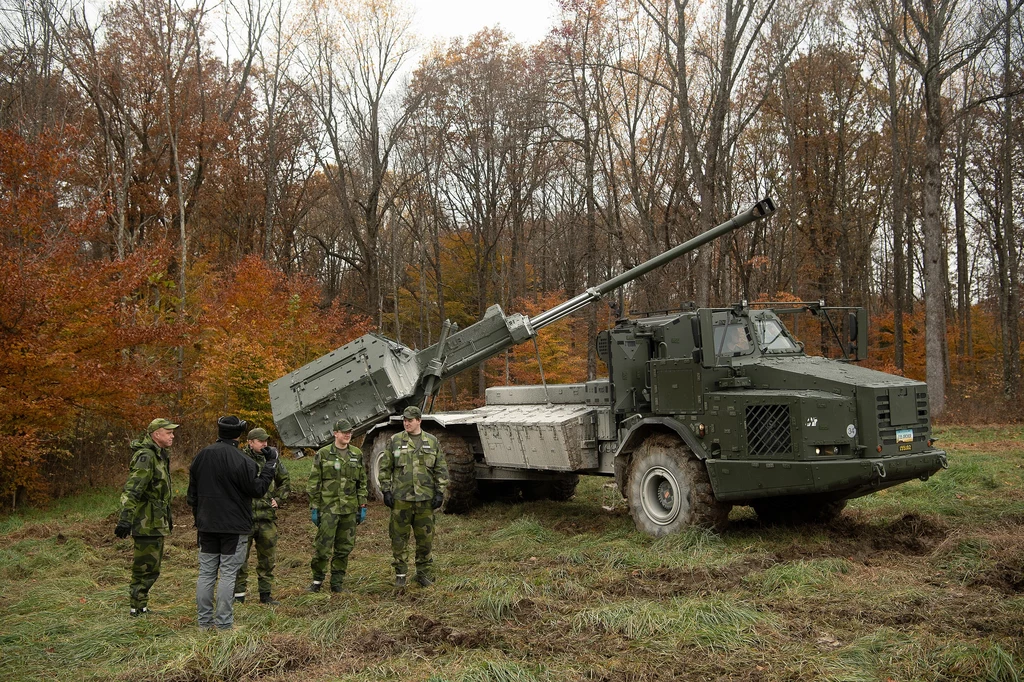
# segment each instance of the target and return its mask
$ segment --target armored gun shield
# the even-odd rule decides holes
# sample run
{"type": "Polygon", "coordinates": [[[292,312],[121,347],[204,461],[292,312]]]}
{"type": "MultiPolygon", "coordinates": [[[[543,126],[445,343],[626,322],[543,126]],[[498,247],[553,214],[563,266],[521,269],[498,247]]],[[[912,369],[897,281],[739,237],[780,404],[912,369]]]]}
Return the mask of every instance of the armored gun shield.
{"type": "Polygon", "coordinates": [[[411,349],[371,332],[272,382],[269,387],[273,416],[283,443],[291,447],[317,447],[332,439],[332,425],[343,417],[364,428],[390,416],[389,406],[415,391],[421,369],[416,353],[411,349]]]}

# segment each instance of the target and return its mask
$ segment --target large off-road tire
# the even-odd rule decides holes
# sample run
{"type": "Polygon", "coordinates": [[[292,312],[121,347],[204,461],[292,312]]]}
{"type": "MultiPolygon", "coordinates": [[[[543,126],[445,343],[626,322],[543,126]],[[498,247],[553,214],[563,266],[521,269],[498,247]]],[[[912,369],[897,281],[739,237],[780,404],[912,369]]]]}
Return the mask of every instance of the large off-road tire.
{"type": "Polygon", "coordinates": [[[439,444],[446,457],[449,475],[449,482],[442,510],[446,513],[465,513],[474,507],[477,501],[477,482],[475,476],[475,463],[473,454],[466,440],[461,436],[451,433],[444,432],[435,434],[438,438],[439,444]]]}
{"type": "Polygon", "coordinates": [[[627,501],[637,529],[656,537],[672,534],[688,526],[697,526],[718,529],[726,527],[731,506],[715,499],[705,465],[675,435],[660,433],[650,435],[632,455],[627,486],[627,501]]]}
{"type": "Polygon", "coordinates": [[[825,500],[811,496],[785,496],[787,497],[768,498],[756,501],[751,504],[762,522],[774,525],[796,525],[808,523],[827,523],[836,519],[846,506],[847,500],[825,500]]]}
{"type": "Polygon", "coordinates": [[[367,473],[368,495],[371,500],[383,501],[383,496],[380,488],[379,477],[380,463],[388,442],[398,431],[385,429],[375,434],[370,449],[364,449],[364,461],[367,473]]]}
{"type": "Polygon", "coordinates": [[[572,498],[575,494],[576,489],[579,482],[579,474],[572,474],[563,478],[559,478],[554,480],[549,483],[549,488],[547,492],[547,498],[554,501],[566,501],[572,498]]]}

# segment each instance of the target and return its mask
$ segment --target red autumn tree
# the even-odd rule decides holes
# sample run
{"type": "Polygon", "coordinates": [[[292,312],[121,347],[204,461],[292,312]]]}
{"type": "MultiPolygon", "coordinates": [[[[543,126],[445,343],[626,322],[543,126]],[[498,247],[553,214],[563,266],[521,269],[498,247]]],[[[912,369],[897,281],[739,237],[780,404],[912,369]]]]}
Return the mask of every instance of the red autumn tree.
{"type": "Polygon", "coordinates": [[[272,431],[273,423],[267,387],[270,382],[369,331],[369,321],[336,303],[327,309],[319,308],[320,290],[314,279],[298,276],[287,277],[257,256],[248,256],[227,272],[206,275],[195,293],[201,304],[200,328],[192,343],[192,360],[185,383],[184,401],[191,420],[213,423],[220,414],[231,413],[272,431]]]}
{"type": "Polygon", "coordinates": [[[61,151],[66,145],[46,136],[32,142],[10,131],[0,131],[0,496],[12,503],[44,496],[43,470],[49,461],[76,456],[83,433],[96,433],[108,425],[124,426],[145,416],[169,383],[159,364],[151,361],[153,351],[173,342],[175,326],[149,307],[150,277],[166,268],[162,248],[141,249],[125,260],[113,261],[93,258],[91,246],[105,217],[101,208],[74,195],[65,179],[75,173],[71,157],[61,151]]]}

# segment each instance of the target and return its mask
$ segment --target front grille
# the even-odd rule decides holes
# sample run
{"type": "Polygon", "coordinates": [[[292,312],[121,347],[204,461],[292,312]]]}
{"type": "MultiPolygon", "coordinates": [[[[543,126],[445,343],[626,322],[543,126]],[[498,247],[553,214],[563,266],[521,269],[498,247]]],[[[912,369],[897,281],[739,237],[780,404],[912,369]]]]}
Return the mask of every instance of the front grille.
{"type": "Polygon", "coordinates": [[[767,455],[792,452],[789,405],[747,405],[746,410],[746,428],[748,445],[750,454],[754,456],[767,455]]]}
{"type": "MultiPolygon", "coordinates": [[[[885,445],[896,445],[895,435],[898,428],[891,425],[891,413],[890,398],[886,392],[876,396],[876,408],[878,429],[881,443],[885,445]]],[[[929,422],[930,420],[927,394],[926,390],[920,390],[915,393],[915,402],[917,417],[917,425],[913,426],[914,432],[914,441],[926,441],[930,434],[929,422]]],[[[911,428],[909,425],[900,428],[911,428]]]]}

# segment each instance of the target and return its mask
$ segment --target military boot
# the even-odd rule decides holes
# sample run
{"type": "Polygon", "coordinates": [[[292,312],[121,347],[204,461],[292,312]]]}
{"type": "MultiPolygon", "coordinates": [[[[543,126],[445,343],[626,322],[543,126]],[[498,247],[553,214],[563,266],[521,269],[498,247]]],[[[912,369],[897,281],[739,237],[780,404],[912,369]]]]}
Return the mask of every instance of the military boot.
{"type": "Polygon", "coordinates": [[[234,596],[234,602],[237,603],[244,603],[245,601],[246,593],[242,592],[244,593],[235,593],[234,596]]]}
{"type": "Polygon", "coordinates": [[[137,608],[131,607],[129,614],[132,617],[138,617],[144,615],[148,615],[150,612],[148,607],[143,607],[137,608]]]}
{"type": "Polygon", "coordinates": [[[396,574],[394,584],[396,588],[404,588],[407,583],[406,579],[408,577],[404,574],[396,574]]]}
{"type": "Polygon", "coordinates": [[[272,597],[270,592],[260,592],[260,603],[274,606],[280,604],[280,602],[272,597]]]}
{"type": "Polygon", "coordinates": [[[417,573],[414,579],[420,586],[424,587],[428,587],[434,583],[433,579],[429,576],[423,573],[417,573]]]}
{"type": "Polygon", "coordinates": [[[322,580],[320,581],[314,580],[311,585],[307,588],[307,592],[316,593],[320,592],[322,585],[322,580]]]}

